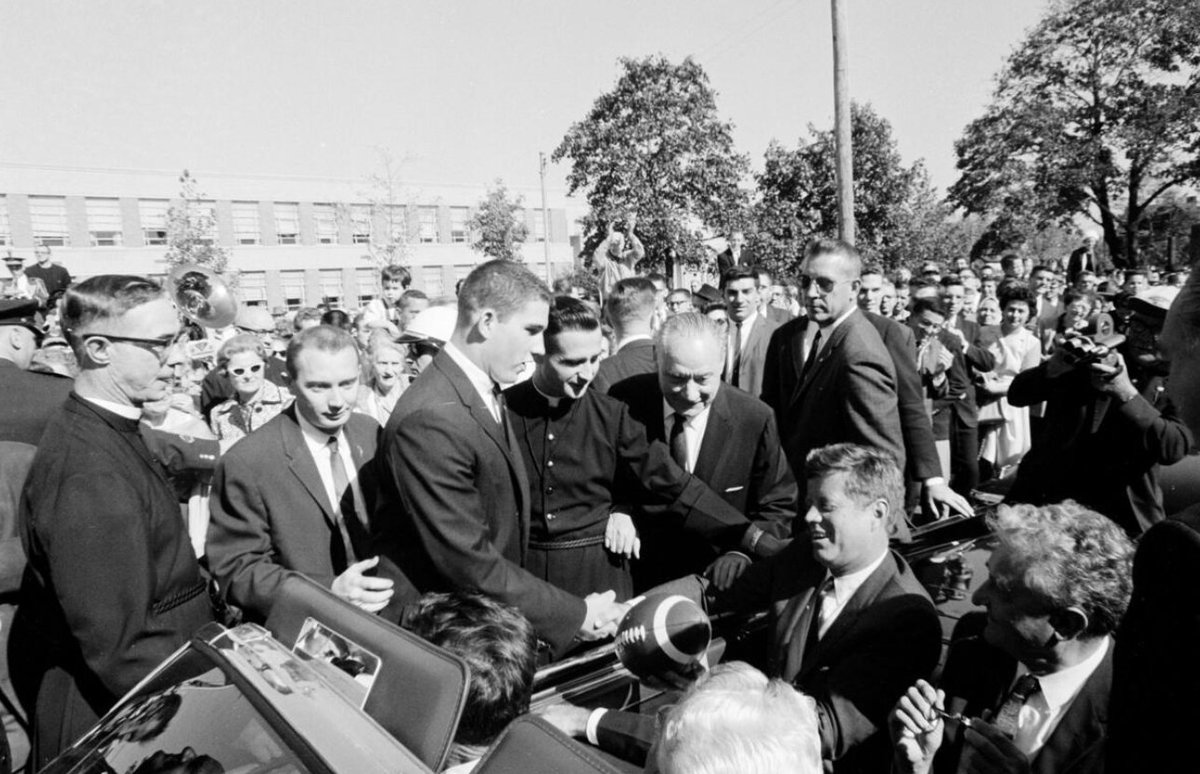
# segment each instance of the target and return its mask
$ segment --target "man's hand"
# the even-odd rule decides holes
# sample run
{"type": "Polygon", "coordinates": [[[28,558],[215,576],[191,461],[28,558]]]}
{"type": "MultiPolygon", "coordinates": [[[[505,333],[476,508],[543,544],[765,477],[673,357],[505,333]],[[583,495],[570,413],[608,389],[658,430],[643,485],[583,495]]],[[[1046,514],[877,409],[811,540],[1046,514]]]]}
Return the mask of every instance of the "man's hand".
{"type": "Polygon", "coordinates": [[[740,576],[751,563],[750,559],[741,553],[729,552],[719,557],[707,567],[704,574],[711,579],[718,590],[725,591],[740,576]]]}
{"type": "Polygon", "coordinates": [[[591,710],[564,702],[556,704],[545,706],[535,711],[540,717],[568,736],[581,738],[585,736],[587,724],[591,714],[591,710]]]}
{"type": "Polygon", "coordinates": [[[923,488],[923,499],[927,510],[934,514],[934,518],[942,518],[944,514],[944,509],[952,510],[966,517],[973,517],[975,513],[968,500],[951,489],[948,484],[943,482],[934,484],[924,483],[923,488]]]}
{"type": "Polygon", "coordinates": [[[739,548],[745,552],[759,558],[767,558],[780,552],[790,544],[791,539],[780,539],[752,524],[744,532],[739,548]]]}
{"type": "Polygon", "coordinates": [[[926,680],[918,680],[901,698],[889,716],[888,725],[894,748],[895,769],[904,774],[925,774],[931,770],[933,758],[943,742],[944,723],[933,709],[944,710],[944,691],[934,689],[926,680]]]}
{"type": "Polygon", "coordinates": [[[605,532],[604,546],[609,552],[629,558],[640,558],[640,548],[641,542],[631,516],[622,512],[615,511],[610,513],[605,532]]]}
{"type": "Polygon", "coordinates": [[[593,641],[607,638],[615,634],[618,623],[624,615],[628,606],[615,601],[615,591],[611,590],[605,592],[589,594],[584,600],[587,607],[584,621],[578,633],[579,638],[584,641],[593,641]]]}
{"type": "Polygon", "coordinates": [[[1020,751],[1010,739],[992,725],[980,720],[974,720],[964,733],[963,766],[960,770],[968,774],[1028,774],[1031,769],[1030,762],[1026,755],[1020,751]]]}
{"type": "Polygon", "coordinates": [[[1123,402],[1137,396],[1139,392],[1130,379],[1128,369],[1122,356],[1116,352],[1112,352],[1110,362],[1098,362],[1090,365],[1091,384],[1093,389],[1123,402]]]}
{"type": "Polygon", "coordinates": [[[368,612],[375,613],[386,607],[393,594],[393,580],[370,576],[365,573],[378,565],[379,557],[375,556],[353,564],[333,581],[331,589],[335,595],[368,612]]]}

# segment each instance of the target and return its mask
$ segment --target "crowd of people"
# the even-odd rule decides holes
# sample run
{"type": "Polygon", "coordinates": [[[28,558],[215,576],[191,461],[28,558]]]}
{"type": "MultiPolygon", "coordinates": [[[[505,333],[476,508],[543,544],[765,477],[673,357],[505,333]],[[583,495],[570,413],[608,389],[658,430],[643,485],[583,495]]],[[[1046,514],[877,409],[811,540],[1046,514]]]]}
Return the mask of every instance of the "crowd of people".
{"type": "Polygon", "coordinates": [[[3,573],[18,604],[10,642],[12,685],[31,719],[34,768],[49,762],[206,621],[265,621],[287,576],[305,574],[348,603],[385,617],[466,658],[472,669],[471,695],[451,764],[466,772],[511,719],[527,711],[534,668],[609,639],[634,598],[651,590],[684,594],[712,613],[771,611],[771,645],[758,667],[732,663],[701,677],[658,725],[651,717],[558,705],[545,716],[561,730],[653,771],[1101,771],[1156,759],[1168,770],[1190,751],[1195,675],[1185,667],[1199,611],[1187,577],[1200,540],[1196,518],[1168,519],[1158,472],[1191,454],[1199,421],[1200,277],[1138,269],[1102,273],[1092,240],[1061,261],[1038,265],[1017,255],[883,272],[839,240],[814,239],[793,281],[752,264],[739,234],[716,259],[719,281],[685,288],[637,269],[645,254],[632,219],[596,248],[597,292],[558,282],[553,291],[518,263],[494,260],[474,268],[450,299],[427,298],[398,265],[382,269],[382,295],[361,310],[240,308],[228,329],[209,330],[181,315],[169,290],[147,278],[104,274],[75,282],[39,248],[38,275],[13,258],[0,307],[0,502],[9,549],[3,573]],[[974,600],[987,616],[963,618],[945,658],[937,609],[899,551],[912,529],[955,515],[972,518],[981,494],[1006,503],[987,516],[997,544],[974,600]]]}

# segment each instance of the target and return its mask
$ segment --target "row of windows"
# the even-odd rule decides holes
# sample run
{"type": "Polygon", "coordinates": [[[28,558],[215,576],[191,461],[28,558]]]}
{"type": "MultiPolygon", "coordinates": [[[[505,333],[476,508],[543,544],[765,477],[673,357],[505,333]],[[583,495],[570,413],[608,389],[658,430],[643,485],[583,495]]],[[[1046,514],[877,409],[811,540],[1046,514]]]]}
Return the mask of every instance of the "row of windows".
{"type": "MultiPolygon", "coordinates": [[[[381,239],[434,243],[438,241],[438,211],[436,207],[419,206],[416,240],[410,240],[407,210],[402,206],[390,206],[373,210],[370,205],[349,205],[350,241],[355,244],[369,244],[377,229],[382,228],[381,239]]],[[[66,203],[64,197],[30,196],[28,200],[31,225],[35,242],[52,246],[65,246],[70,243],[66,203]]],[[[85,198],[85,208],[90,246],[121,246],[124,239],[123,219],[119,201],[115,198],[85,198]]],[[[138,218],[145,245],[167,245],[170,201],[163,199],[138,199],[138,218]]],[[[255,245],[263,241],[260,202],[235,200],[231,205],[234,242],[240,245],[255,245]]],[[[271,206],[277,244],[301,244],[301,210],[298,202],[273,202],[271,206]]],[[[338,204],[314,203],[311,209],[315,242],[319,244],[335,244],[339,242],[338,204]]],[[[469,228],[470,212],[467,207],[450,207],[449,212],[449,242],[468,243],[471,237],[469,228]]],[[[12,244],[7,197],[0,196],[0,245],[12,244]]],[[[193,207],[192,218],[216,223],[215,202],[207,201],[193,207]]],[[[533,218],[534,224],[531,234],[533,241],[546,241],[545,221],[539,216],[533,218]]],[[[518,223],[525,218],[525,211],[516,211],[518,223]]]]}

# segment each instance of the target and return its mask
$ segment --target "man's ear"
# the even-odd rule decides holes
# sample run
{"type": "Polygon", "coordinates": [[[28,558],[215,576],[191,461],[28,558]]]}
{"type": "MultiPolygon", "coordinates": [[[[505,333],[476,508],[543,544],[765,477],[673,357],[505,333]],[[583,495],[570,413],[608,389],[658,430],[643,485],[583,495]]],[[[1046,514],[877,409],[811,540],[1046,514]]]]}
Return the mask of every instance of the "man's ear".
{"type": "Polygon", "coordinates": [[[88,337],[85,334],[82,351],[85,356],[94,363],[105,365],[109,363],[111,359],[111,342],[104,338],[98,337],[88,337]]]}
{"type": "Polygon", "coordinates": [[[475,328],[484,339],[491,338],[499,322],[499,318],[494,309],[485,308],[479,311],[475,324],[475,328]]]}
{"type": "Polygon", "coordinates": [[[1080,638],[1087,628],[1089,623],[1088,617],[1084,611],[1077,607],[1071,607],[1064,611],[1051,614],[1050,623],[1061,640],[1070,640],[1080,638]]]}
{"type": "Polygon", "coordinates": [[[21,332],[21,327],[14,325],[3,326],[3,332],[4,339],[8,346],[15,350],[21,350],[25,348],[24,341],[24,337],[21,332]]]}
{"type": "Polygon", "coordinates": [[[886,526],[890,525],[891,507],[887,500],[881,498],[874,501],[872,505],[873,515],[876,517],[886,526]]]}

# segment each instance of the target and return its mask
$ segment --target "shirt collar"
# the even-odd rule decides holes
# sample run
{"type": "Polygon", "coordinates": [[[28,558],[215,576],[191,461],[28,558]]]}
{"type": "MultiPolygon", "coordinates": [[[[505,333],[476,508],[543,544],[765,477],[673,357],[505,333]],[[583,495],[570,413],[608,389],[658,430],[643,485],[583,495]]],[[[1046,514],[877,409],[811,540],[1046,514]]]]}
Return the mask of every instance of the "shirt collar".
{"type": "Polygon", "coordinates": [[[127,419],[135,420],[139,420],[142,415],[141,408],[94,397],[80,395],[81,398],[105,410],[127,419]]]}
{"type": "Polygon", "coordinates": [[[760,316],[757,307],[756,307],[750,316],[739,324],[735,322],[731,318],[729,322],[738,330],[747,331],[752,327],[760,316]]]}
{"type": "Polygon", "coordinates": [[[647,334],[634,334],[621,339],[618,343],[614,352],[618,352],[630,344],[642,340],[652,340],[651,336],[647,334]]]}
{"type": "Polygon", "coordinates": [[[447,354],[464,372],[483,400],[485,406],[491,406],[495,399],[494,395],[495,383],[485,371],[472,361],[452,342],[447,342],[443,349],[447,354]]]}
{"type": "MultiPolygon", "coordinates": [[[[1088,657],[1074,665],[1049,674],[1036,676],[1043,697],[1052,712],[1070,703],[1103,660],[1111,644],[1110,637],[1106,636],[1099,647],[1088,657]]],[[[1023,664],[1019,664],[1016,676],[1018,679],[1030,670],[1023,664]]]]}
{"type": "MultiPolygon", "coordinates": [[[[684,425],[689,426],[693,426],[696,422],[702,418],[706,418],[713,404],[710,401],[700,412],[685,419],[684,425]]],[[[671,422],[676,412],[665,399],[663,399],[664,415],[665,422],[671,422]]]]}
{"type": "Polygon", "coordinates": [[[870,576],[879,568],[888,554],[886,548],[880,556],[865,568],[843,576],[833,576],[833,593],[838,605],[844,605],[870,576]]]}

